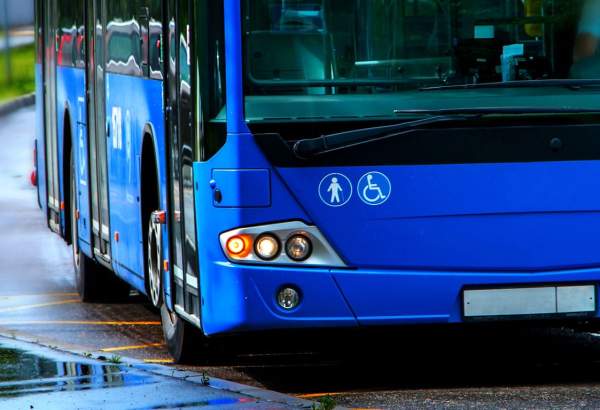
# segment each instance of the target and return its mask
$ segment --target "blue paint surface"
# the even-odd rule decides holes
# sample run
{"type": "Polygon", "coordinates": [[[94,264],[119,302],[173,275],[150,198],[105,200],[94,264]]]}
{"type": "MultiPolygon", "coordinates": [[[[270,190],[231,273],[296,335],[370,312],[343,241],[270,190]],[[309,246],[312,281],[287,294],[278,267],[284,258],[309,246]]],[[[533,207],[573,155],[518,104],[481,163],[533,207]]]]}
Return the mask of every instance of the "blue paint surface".
{"type": "MultiPolygon", "coordinates": [[[[85,73],[84,69],[63,67],[58,66],[57,71],[57,94],[58,158],[61,202],[65,202],[65,193],[70,189],[69,182],[64,173],[65,169],[70,169],[69,158],[70,153],[66,151],[65,142],[65,136],[70,135],[74,158],[77,186],[76,206],[80,213],[78,223],[80,247],[86,255],[91,256],[91,222],[90,211],[87,142],[85,94],[85,73]]],[[[61,216],[61,224],[64,234],[66,213],[62,211],[61,216]]]]}
{"type": "MultiPolygon", "coordinates": [[[[106,117],[109,132],[107,139],[110,221],[113,267],[116,273],[137,289],[145,293],[144,270],[143,230],[148,228],[142,220],[140,199],[142,183],[141,166],[142,142],[145,135],[152,142],[156,157],[161,188],[161,208],[166,209],[167,180],[166,169],[165,133],[163,115],[163,82],[108,73],[106,77],[106,117]],[[114,239],[117,232],[119,240],[114,239]]],[[[168,250],[168,240],[164,240],[163,249],[168,250]]],[[[167,238],[166,230],[162,238],[167,238]]]]}
{"type": "Polygon", "coordinates": [[[222,194],[222,201],[213,200],[216,207],[269,207],[271,202],[270,179],[269,171],[264,169],[251,170],[245,169],[215,169],[212,174],[217,188],[222,194]]]}
{"type": "Polygon", "coordinates": [[[38,201],[45,216],[47,210],[46,162],[45,161],[46,154],[45,141],[44,106],[38,102],[44,101],[43,80],[43,69],[41,64],[37,63],[35,66],[35,96],[37,103],[35,107],[35,145],[37,156],[36,160],[37,180],[37,187],[38,201]]]}

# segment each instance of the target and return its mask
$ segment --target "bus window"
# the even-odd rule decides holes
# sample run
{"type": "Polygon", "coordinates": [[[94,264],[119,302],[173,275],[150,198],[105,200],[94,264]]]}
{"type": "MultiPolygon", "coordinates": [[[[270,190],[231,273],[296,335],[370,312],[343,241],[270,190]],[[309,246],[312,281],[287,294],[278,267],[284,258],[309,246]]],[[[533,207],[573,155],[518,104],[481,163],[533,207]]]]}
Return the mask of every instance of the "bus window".
{"type": "Polygon", "coordinates": [[[199,61],[196,65],[199,69],[197,114],[198,132],[200,142],[199,147],[201,153],[197,156],[202,160],[208,160],[225,144],[225,94],[226,90],[225,83],[225,54],[223,0],[213,1],[203,0],[198,3],[196,19],[197,23],[194,31],[196,38],[196,57],[199,61]]]}
{"type": "Polygon", "coordinates": [[[159,79],[163,79],[162,72],[163,53],[162,32],[163,28],[162,23],[162,5],[160,0],[151,0],[149,10],[150,21],[149,22],[149,43],[148,60],[150,75],[151,78],[159,79]]]}
{"type": "Polygon", "coordinates": [[[83,24],[83,4],[80,2],[73,2],[66,0],[57,0],[58,15],[57,48],[57,61],[58,65],[69,67],[74,67],[79,66],[78,62],[82,60],[81,51],[81,41],[83,38],[83,33],[80,33],[80,28],[83,24]]]}
{"type": "Polygon", "coordinates": [[[110,72],[134,76],[140,76],[143,74],[142,63],[143,56],[142,49],[142,31],[139,16],[140,7],[139,2],[124,2],[108,0],[108,20],[106,36],[107,52],[107,71],[110,72]]]}
{"type": "MultiPolygon", "coordinates": [[[[245,61],[245,87],[247,96],[290,95],[340,95],[410,93],[426,87],[551,79],[598,78],[600,74],[597,51],[575,62],[572,56],[577,55],[575,37],[584,37],[580,32],[590,18],[582,19],[584,5],[594,2],[558,0],[513,0],[500,2],[492,0],[417,0],[411,1],[393,0],[353,1],[343,0],[301,0],[295,1],[273,0],[245,0],[244,5],[245,61]]],[[[314,117],[315,112],[326,114],[322,109],[309,103],[304,105],[306,112],[279,112],[280,105],[274,104],[272,113],[261,111],[257,118],[277,118],[314,117]]],[[[387,105],[384,113],[363,112],[369,106],[352,104],[337,104],[331,115],[342,116],[391,115],[387,105]]]]}

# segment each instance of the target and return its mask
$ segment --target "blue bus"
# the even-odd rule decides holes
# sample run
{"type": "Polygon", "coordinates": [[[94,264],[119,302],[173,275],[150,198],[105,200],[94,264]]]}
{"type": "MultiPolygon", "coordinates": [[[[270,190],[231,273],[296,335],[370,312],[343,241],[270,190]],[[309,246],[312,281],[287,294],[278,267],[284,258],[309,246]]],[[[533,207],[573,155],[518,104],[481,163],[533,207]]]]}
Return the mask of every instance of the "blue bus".
{"type": "Polygon", "coordinates": [[[181,362],[205,354],[204,346],[216,336],[271,330],[342,328],[553,319],[583,321],[598,318],[597,287],[600,277],[600,125],[600,11],[593,0],[85,0],[37,0],[37,131],[36,146],[40,201],[50,228],[72,245],[77,288],[84,302],[125,299],[133,287],[160,310],[166,342],[174,359],[181,362]]]}

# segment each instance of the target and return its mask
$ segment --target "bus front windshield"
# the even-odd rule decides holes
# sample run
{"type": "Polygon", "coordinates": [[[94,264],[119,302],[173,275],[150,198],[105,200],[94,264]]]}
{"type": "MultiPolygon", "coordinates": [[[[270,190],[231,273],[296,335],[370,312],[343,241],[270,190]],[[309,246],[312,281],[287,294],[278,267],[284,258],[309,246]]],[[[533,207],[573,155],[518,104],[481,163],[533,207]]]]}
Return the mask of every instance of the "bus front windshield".
{"type": "Polygon", "coordinates": [[[369,117],[390,115],[394,109],[429,109],[462,106],[598,105],[596,88],[577,94],[569,87],[559,87],[560,82],[547,81],[548,87],[501,87],[491,90],[471,86],[492,83],[528,83],[538,80],[574,80],[600,78],[600,0],[243,0],[246,112],[249,121],[271,118],[369,117]],[[550,93],[558,98],[546,98],[550,93]]]}

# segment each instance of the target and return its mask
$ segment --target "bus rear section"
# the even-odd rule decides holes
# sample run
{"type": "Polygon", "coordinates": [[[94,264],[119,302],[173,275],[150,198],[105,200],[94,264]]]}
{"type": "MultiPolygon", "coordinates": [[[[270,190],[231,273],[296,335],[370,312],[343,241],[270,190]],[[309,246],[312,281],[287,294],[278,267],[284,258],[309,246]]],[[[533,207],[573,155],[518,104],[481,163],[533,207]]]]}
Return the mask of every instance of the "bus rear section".
{"type": "Polygon", "coordinates": [[[240,51],[243,88],[228,83],[227,144],[206,164],[196,164],[196,179],[205,185],[197,193],[197,215],[211,215],[210,220],[198,218],[198,239],[208,241],[200,257],[204,331],[208,334],[245,330],[282,328],[456,323],[491,320],[596,319],[600,256],[596,239],[600,233],[600,166],[598,57],[575,52],[585,33],[585,2],[559,1],[369,2],[324,0],[288,2],[242,2],[239,31],[226,45],[240,51]]]}

